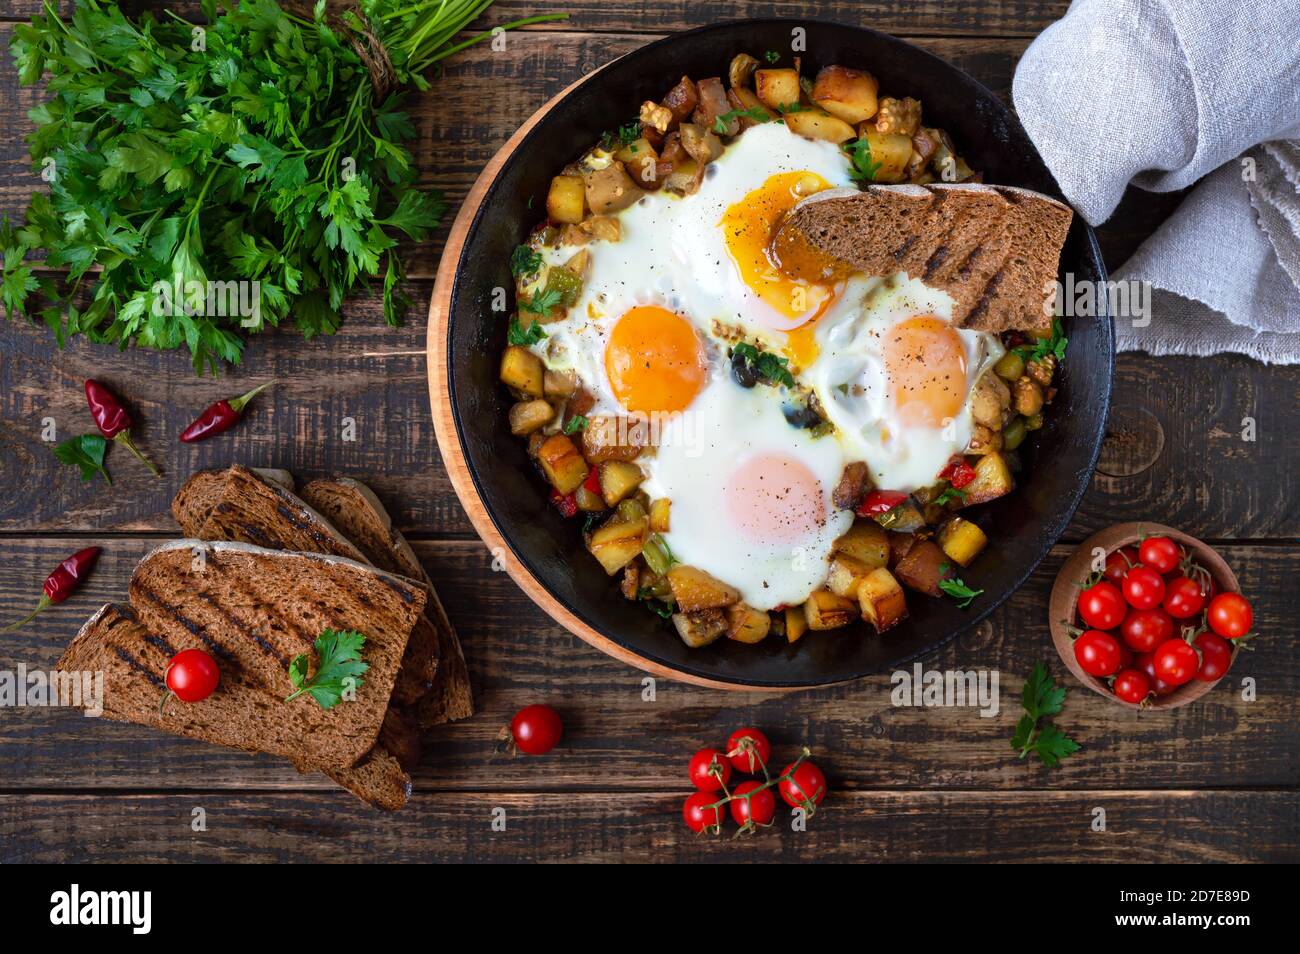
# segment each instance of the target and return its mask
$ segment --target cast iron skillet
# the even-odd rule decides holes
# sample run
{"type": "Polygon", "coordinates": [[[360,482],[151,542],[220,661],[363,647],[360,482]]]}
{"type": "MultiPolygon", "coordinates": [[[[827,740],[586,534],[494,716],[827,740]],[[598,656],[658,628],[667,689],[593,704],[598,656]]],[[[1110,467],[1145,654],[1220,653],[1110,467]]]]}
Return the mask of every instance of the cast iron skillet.
{"type": "MultiPolygon", "coordinates": [[[[973,511],[991,541],[963,578],[986,592],[964,612],[952,601],[908,593],[910,620],[881,637],[864,626],[807,635],[793,647],[774,636],[757,645],[739,645],[724,639],[700,650],[686,649],[668,622],[624,598],[583,547],[577,522],[559,517],[521,441],[509,434],[505,418],[511,399],[496,378],[508,322],[491,308],[493,288],[512,288],[508,255],[542,216],[549,179],[607,131],[626,123],[645,99],[658,99],[681,77],[724,76],[734,53],[789,49],[793,27],[806,29],[806,52],[801,53],[804,76],[832,63],[867,69],[878,77],[883,92],[920,98],[927,122],[950,131],[962,156],[990,182],[1026,187],[1061,197],[1054,181],[1013,114],[995,95],[961,71],[917,47],[873,30],[811,20],[775,19],[719,24],[665,38],[625,55],[572,89],[546,113],[506,160],[469,226],[450,294],[446,351],[451,414],[472,482],[493,523],[523,568],[578,620],[656,669],[738,686],[795,687],[840,682],[883,670],[935,649],[986,617],[1025,580],[1065,529],[1088,485],[1099,453],[1110,397],[1114,343],[1109,316],[1068,321],[1069,347],[1046,426],[1021,448],[1025,468],[1016,492],[973,511]]],[[[1076,217],[1060,266],[1081,280],[1106,280],[1094,232],[1076,217]]]]}

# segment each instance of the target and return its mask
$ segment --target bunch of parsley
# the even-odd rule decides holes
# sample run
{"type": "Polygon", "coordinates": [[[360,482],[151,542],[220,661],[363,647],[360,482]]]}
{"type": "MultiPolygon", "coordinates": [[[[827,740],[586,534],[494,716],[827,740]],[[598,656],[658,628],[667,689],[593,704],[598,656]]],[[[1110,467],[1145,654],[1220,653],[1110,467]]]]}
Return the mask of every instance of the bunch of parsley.
{"type": "MultiPolygon", "coordinates": [[[[304,16],[271,0],[203,1],[204,22],[191,23],[171,12],[129,18],[112,2],[78,0],[66,21],[48,0],[41,15],[15,29],[11,50],[23,84],[34,84],[47,74],[50,99],[29,113],[37,128],[28,140],[34,168],[50,187],[34,196],[22,225],[0,224],[0,301],[11,318],[34,310],[62,343],[77,333],[96,341],[161,349],[189,348],[197,372],[240,360],[244,336],[289,319],[307,337],[332,333],[339,327],[342,303],[355,287],[382,276],[385,319],[396,325],[409,303],[398,287],[405,272],[396,247],[402,236],[419,242],[437,224],[444,207],[440,194],[417,187],[418,170],[405,144],[416,132],[397,92],[379,97],[352,38],[371,35],[383,45],[393,66],[393,86],[428,87],[423,75],[440,60],[490,34],[452,41],[492,0],[357,0],[338,14],[322,0],[304,16]],[[230,314],[228,290],[258,282],[257,307],[230,314]],[[67,270],[66,283],[38,275],[26,254],[39,249],[49,267],[67,270]]],[[[553,17],[536,17],[505,25],[509,28],[553,17]]]]}

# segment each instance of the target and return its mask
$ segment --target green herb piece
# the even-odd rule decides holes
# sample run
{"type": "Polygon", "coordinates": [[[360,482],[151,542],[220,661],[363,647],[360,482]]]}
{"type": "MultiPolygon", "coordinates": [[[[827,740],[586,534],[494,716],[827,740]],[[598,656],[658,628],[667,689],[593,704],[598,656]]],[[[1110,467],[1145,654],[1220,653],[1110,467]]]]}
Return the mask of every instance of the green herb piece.
{"type": "Polygon", "coordinates": [[[624,145],[630,145],[640,138],[641,134],[641,124],[639,119],[619,127],[618,132],[619,141],[624,145]]]}
{"type": "Polygon", "coordinates": [[[355,631],[338,632],[326,628],[315,641],[314,646],[318,659],[318,665],[315,674],[308,678],[309,658],[307,654],[296,655],[290,663],[288,670],[291,682],[297,689],[284,700],[291,701],[304,693],[310,694],[321,707],[328,710],[341,701],[346,691],[359,689],[363,683],[362,675],[369,670],[369,665],[361,660],[361,651],[366,640],[364,635],[355,631]]]}
{"type": "Polygon", "coordinates": [[[873,182],[879,170],[881,163],[872,159],[872,152],[869,141],[865,137],[847,141],[842,147],[849,157],[851,162],[850,177],[856,181],[873,182]]]}
{"type": "Polygon", "coordinates": [[[673,604],[656,596],[649,587],[643,587],[638,590],[637,597],[639,601],[645,602],[649,609],[665,619],[671,618],[675,610],[673,604]]]}
{"type": "Polygon", "coordinates": [[[777,105],[777,111],[783,115],[807,111],[807,107],[796,101],[790,103],[777,105]]]}
{"type": "Polygon", "coordinates": [[[713,131],[721,136],[726,134],[731,121],[742,118],[747,118],[757,123],[764,123],[770,121],[770,115],[762,105],[756,105],[748,108],[731,110],[716,117],[713,126],[713,131]]]}
{"type": "Polygon", "coordinates": [[[543,264],[543,258],[541,254],[526,245],[518,245],[512,252],[510,259],[511,274],[518,278],[536,275],[543,264]]]}
{"type": "Polygon", "coordinates": [[[1025,360],[1040,360],[1048,355],[1052,355],[1058,362],[1064,358],[1069,339],[1063,335],[1063,328],[1059,318],[1054,318],[1052,328],[1052,333],[1048,338],[1037,340],[1032,345],[1023,345],[1012,349],[1025,360]]]}
{"type": "Polygon", "coordinates": [[[567,435],[571,435],[578,432],[583,431],[589,426],[589,422],[588,418],[582,415],[572,415],[565,424],[563,428],[563,433],[567,435]]]}
{"type": "MultiPolygon", "coordinates": [[[[958,608],[965,609],[970,605],[974,599],[983,593],[984,589],[973,589],[967,586],[960,578],[953,577],[939,581],[939,586],[942,592],[958,601],[958,608]]],[[[945,570],[949,569],[951,565],[943,564],[945,570]]]]}
{"type": "Polygon", "coordinates": [[[809,429],[809,433],[812,438],[817,439],[827,436],[834,432],[835,428],[834,424],[829,421],[823,421],[809,429]]]}
{"type": "Polygon", "coordinates": [[[536,293],[529,299],[519,300],[519,310],[539,315],[543,317],[550,317],[551,309],[561,304],[563,295],[560,290],[548,284],[546,287],[536,293]]]}
{"type": "Polygon", "coordinates": [[[511,318],[508,330],[508,343],[511,345],[528,347],[549,336],[538,321],[534,321],[525,328],[521,325],[518,316],[514,314],[511,318]]]}
{"type": "Polygon", "coordinates": [[[641,553],[649,569],[658,576],[666,574],[676,561],[666,541],[660,534],[654,533],[648,537],[641,553]]]}
{"type": "Polygon", "coordinates": [[[762,55],[765,61],[770,64],[775,64],[780,58],[781,54],[775,50],[768,50],[762,55]]]}
{"type": "Polygon", "coordinates": [[[89,433],[68,439],[53,448],[53,453],[63,463],[79,466],[81,473],[81,480],[86,481],[91,480],[98,472],[111,485],[112,481],[103,465],[108,444],[108,440],[99,434],[89,433]]]}
{"type": "Polygon", "coordinates": [[[1062,709],[1066,694],[1065,687],[1058,687],[1049,675],[1045,665],[1040,661],[1034,667],[1022,690],[1022,706],[1025,712],[1018,722],[1011,743],[1012,748],[1018,751],[1020,759],[1026,759],[1031,751],[1037,753],[1042,762],[1050,768],[1059,765],[1060,760],[1076,752],[1081,747],[1053,723],[1042,721],[1058,714],[1062,709]]]}
{"type": "Polygon", "coordinates": [[[733,346],[732,352],[739,355],[752,366],[759,377],[772,383],[793,387],[796,382],[787,368],[788,360],[771,352],[761,351],[750,343],[742,342],[733,346]]]}
{"type": "Polygon", "coordinates": [[[583,518],[582,531],[585,535],[591,533],[594,529],[597,523],[601,521],[605,515],[605,511],[590,511],[585,513],[583,518]]]}
{"type": "Polygon", "coordinates": [[[934,503],[938,505],[944,505],[952,501],[963,502],[966,498],[967,492],[954,487],[950,486],[934,499],[934,503]]]}

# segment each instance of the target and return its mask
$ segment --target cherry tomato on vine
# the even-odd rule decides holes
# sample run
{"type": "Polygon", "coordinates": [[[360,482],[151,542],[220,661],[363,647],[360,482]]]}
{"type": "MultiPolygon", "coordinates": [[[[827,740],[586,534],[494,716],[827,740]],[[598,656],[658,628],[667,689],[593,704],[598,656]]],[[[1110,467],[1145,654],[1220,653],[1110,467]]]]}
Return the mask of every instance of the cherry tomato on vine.
{"type": "Polygon", "coordinates": [[[558,714],[548,706],[537,704],[522,708],[513,718],[510,727],[510,732],[516,746],[521,751],[530,755],[542,755],[553,749],[560,740],[563,730],[562,722],[558,714]]]}
{"type": "Polygon", "coordinates": [[[727,740],[726,751],[733,767],[738,771],[745,774],[760,774],[770,758],[771,746],[766,736],[756,728],[747,727],[736,730],[727,740]]]}
{"type": "Polygon", "coordinates": [[[1176,576],[1166,584],[1166,593],[1163,603],[1164,610],[1177,619],[1187,619],[1200,613],[1205,606],[1206,598],[1199,583],[1195,580],[1186,576],[1176,576]]]}
{"type": "Polygon", "coordinates": [[[1079,616],[1089,628],[1101,630],[1110,630],[1121,624],[1126,612],[1125,601],[1119,589],[1111,583],[1101,581],[1082,591],[1079,601],[1079,616]]]}
{"type": "Polygon", "coordinates": [[[1233,650],[1231,645],[1226,639],[1212,632],[1203,632],[1195,640],[1195,646],[1201,650],[1201,664],[1196,673],[1196,679],[1207,682],[1215,682],[1226,673],[1231,664],[1233,650]]]}
{"type": "Polygon", "coordinates": [[[1141,563],[1154,569],[1161,574],[1167,574],[1173,572],[1178,566],[1182,558],[1182,551],[1180,546],[1171,538],[1163,536],[1152,536],[1141,542],[1139,549],[1139,558],[1141,563]]]}
{"type": "Polygon", "coordinates": [[[1121,584],[1125,573],[1139,562],[1138,551],[1132,547],[1123,547],[1108,554],[1102,575],[1104,579],[1117,586],[1121,584]]]}
{"type": "Polygon", "coordinates": [[[790,775],[779,783],[779,790],[784,801],[792,807],[801,807],[811,800],[815,806],[821,803],[828,789],[824,774],[814,763],[805,760],[796,767],[793,762],[782,771],[782,776],[790,775]]]}
{"type": "Polygon", "coordinates": [[[724,752],[710,748],[702,748],[696,752],[690,761],[688,771],[691,782],[700,792],[717,792],[730,780],[732,767],[724,752]],[[712,768],[716,763],[717,769],[712,768]]]}
{"type": "Polygon", "coordinates": [[[1152,652],[1161,644],[1174,636],[1174,624],[1169,614],[1162,609],[1154,608],[1143,610],[1133,610],[1125,617],[1120,630],[1124,643],[1133,650],[1140,653],[1152,652]]]}
{"type": "Polygon", "coordinates": [[[1154,664],[1156,675],[1164,682],[1175,687],[1185,684],[1195,676],[1200,665],[1200,660],[1195,649],[1183,639],[1176,638],[1163,643],[1154,653],[1154,664]]]}
{"type": "Polygon", "coordinates": [[[1154,659],[1154,652],[1150,653],[1140,653],[1136,655],[1134,667],[1145,674],[1148,678],[1152,692],[1159,696],[1163,696],[1173,692],[1176,687],[1167,683],[1159,677],[1156,671],[1154,659]]]}
{"type": "Polygon", "coordinates": [[[1125,575],[1122,586],[1124,599],[1135,609],[1150,609],[1159,606],[1165,595],[1165,582],[1157,571],[1148,566],[1140,565],[1129,570],[1125,575]]]}
{"type": "Polygon", "coordinates": [[[1118,670],[1121,662],[1120,644],[1108,633],[1090,628],[1074,640],[1075,657],[1079,664],[1088,674],[1099,677],[1110,676],[1118,670]]]}
{"type": "Polygon", "coordinates": [[[737,824],[742,826],[752,820],[755,825],[769,825],[775,817],[775,799],[771,788],[762,788],[762,783],[751,780],[739,784],[733,792],[734,798],[730,803],[730,813],[737,824]]]}
{"type": "Polygon", "coordinates": [[[1219,593],[1210,602],[1207,615],[1210,627],[1219,635],[1229,639],[1237,639],[1249,633],[1253,622],[1253,610],[1249,601],[1238,593],[1219,593]]]}
{"type": "Polygon", "coordinates": [[[720,798],[712,793],[697,791],[686,798],[683,807],[683,818],[687,826],[694,832],[698,834],[708,828],[715,830],[719,829],[721,825],[721,817],[719,808],[712,807],[720,798]]]}
{"type": "Polygon", "coordinates": [[[1127,668],[1120,671],[1115,678],[1112,689],[1117,698],[1133,704],[1141,704],[1152,692],[1151,680],[1146,673],[1138,669],[1127,668]]]}

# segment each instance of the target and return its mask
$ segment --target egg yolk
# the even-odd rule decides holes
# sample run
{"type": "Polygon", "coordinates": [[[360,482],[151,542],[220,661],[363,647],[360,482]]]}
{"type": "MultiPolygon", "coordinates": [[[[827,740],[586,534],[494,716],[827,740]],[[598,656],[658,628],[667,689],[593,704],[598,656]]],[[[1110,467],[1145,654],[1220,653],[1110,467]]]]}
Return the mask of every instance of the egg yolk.
{"type": "Polygon", "coordinates": [[[961,337],[949,324],[932,315],[918,315],[896,324],[887,334],[883,349],[887,379],[899,420],[905,425],[937,429],[956,416],[964,404],[967,384],[967,357],[961,337]]]}
{"type": "Polygon", "coordinates": [[[731,523],[748,540],[767,543],[776,542],[793,544],[806,539],[826,523],[827,513],[823,490],[815,475],[801,460],[784,453],[763,453],[748,458],[730,474],[724,489],[731,523]]]}
{"type": "Polygon", "coordinates": [[[822,177],[806,170],[774,175],[726,210],[719,224],[723,228],[725,246],[742,280],[759,298],[787,320],[770,324],[778,330],[787,331],[819,316],[833,299],[833,285],[798,276],[793,269],[783,268],[771,251],[772,240],[782,216],[803,198],[831,187],[822,177]]]}
{"type": "Polygon", "coordinates": [[[697,332],[687,319],[659,306],[648,305],[631,308],[614,324],[605,352],[605,365],[613,393],[622,406],[632,412],[671,412],[685,410],[703,388],[706,376],[706,363],[697,332]]]}

